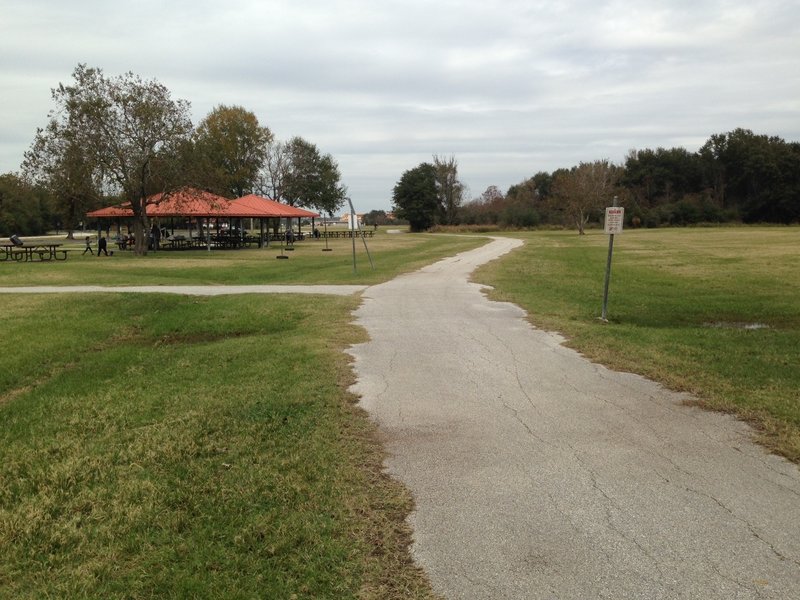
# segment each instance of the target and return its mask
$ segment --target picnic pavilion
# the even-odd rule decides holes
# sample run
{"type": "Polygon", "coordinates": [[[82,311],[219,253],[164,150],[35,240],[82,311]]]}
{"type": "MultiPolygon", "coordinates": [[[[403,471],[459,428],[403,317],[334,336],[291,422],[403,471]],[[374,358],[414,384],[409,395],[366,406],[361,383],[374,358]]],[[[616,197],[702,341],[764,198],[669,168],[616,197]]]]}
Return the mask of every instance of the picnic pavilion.
{"type": "MultiPolygon", "coordinates": [[[[292,221],[297,218],[297,236],[302,238],[301,219],[311,219],[313,229],[315,220],[320,214],[284,204],[253,194],[231,200],[206,191],[185,188],[173,193],[151,195],[146,202],[146,213],[148,220],[171,234],[168,240],[175,243],[171,247],[240,247],[255,242],[260,247],[268,246],[270,240],[283,235],[277,231],[281,219],[286,219],[286,230],[294,231],[292,221]],[[252,230],[254,223],[258,222],[259,235],[245,235],[243,226],[248,221],[252,230]],[[188,237],[175,234],[176,222],[184,229],[188,230],[188,237]],[[270,233],[269,225],[273,225],[274,232],[270,233]]],[[[128,223],[134,218],[130,202],[87,212],[87,218],[113,221],[116,225],[117,234],[121,236],[123,224],[128,223]]]]}

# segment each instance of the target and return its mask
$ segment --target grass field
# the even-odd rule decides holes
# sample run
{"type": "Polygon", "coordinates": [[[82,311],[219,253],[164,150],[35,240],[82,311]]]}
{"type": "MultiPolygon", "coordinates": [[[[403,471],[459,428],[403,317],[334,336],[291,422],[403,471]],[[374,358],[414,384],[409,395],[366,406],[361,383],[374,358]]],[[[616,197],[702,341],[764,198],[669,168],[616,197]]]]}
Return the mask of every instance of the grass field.
{"type": "Polygon", "coordinates": [[[151,252],[145,257],[136,257],[129,251],[116,250],[111,257],[82,255],[83,241],[68,243],[74,250],[68,260],[31,263],[0,262],[0,286],[41,285],[70,285],[89,283],[96,285],[267,284],[371,284],[387,280],[403,272],[414,270],[442,256],[475,247],[486,242],[478,238],[445,236],[394,234],[380,230],[376,236],[365,241],[375,264],[372,269],[363,241],[356,240],[356,268],[354,273],[352,240],[340,238],[327,241],[331,252],[322,252],[326,241],[309,239],[296,243],[294,251],[283,253],[289,260],[275,259],[282,251],[279,243],[264,249],[167,251],[151,252]]]}
{"type": "Polygon", "coordinates": [[[526,246],[505,259],[481,268],[474,279],[497,287],[494,297],[515,302],[529,311],[531,321],[539,327],[567,335],[569,345],[595,361],[652,378],[673,389],[692,392],[705,407],[736,413],[760,429],[762,442],[795,462],[800,461],[800,228],[701,228],[627,231],[615,239],[607,325],[599,321],[608,238],[597,230],[581,237],[572,232],[542,232],[513,234],[526,240],[526,246]]]}
{"type": "MultiPolygon", "coordinates": [[[[424,575],[412,564],[407,549],[410,538],[404,520],[413,505],[406,491],[382,473],[383,456],[372,425],[346,391],[353,375],[344,348],[363,339],[364,332],[350,323],[358,297],[291,296],[230,296],[203,298],[162,295],[75,294],[60,296],[3,295],[2,327],[4,349],[0,364],[0,598],[427,598],[432,596],[424,575]]],[[[311,245],[297,249],[289,261],[277,261],[271,251],[160,254],[145,259],[72,257],[64,263],[0,264],[2,285],[87,283],[264,283],[373,281],[483,242],[479,240],[423,236],[390,236],[370,244],[376,265],[372,272],[363,253],[355,275],[346,243],[336,247],[332,256],[311,245]]]]}

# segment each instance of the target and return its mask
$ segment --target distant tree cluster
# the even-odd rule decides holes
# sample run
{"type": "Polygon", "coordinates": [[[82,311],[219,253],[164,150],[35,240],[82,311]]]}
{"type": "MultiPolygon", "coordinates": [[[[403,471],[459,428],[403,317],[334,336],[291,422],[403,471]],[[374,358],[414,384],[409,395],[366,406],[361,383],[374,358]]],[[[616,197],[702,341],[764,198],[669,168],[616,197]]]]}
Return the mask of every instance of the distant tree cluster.
{"type": "Polygon", "coordinates": [[[231,198],[257,192],[291,204],[331,213],[343,205],[346,195],[337,163],[330,154],[322,154],[315,145],[297,136],[288,142],[276,141],[271,131],[251,112],[240,106],[217,105],[195,128],[189,116],[189,102],[172,99],[169,90],[155,80],[147,81],[132,73],[110,78],[99,69],[79,65],[74,72],[72,85],[60,85],[51,92],[55,107],[49,114],[46,127],[38,130],[22,165],[22,174],[0,175],[0,234],[36,234],[53,227],[62,227],[71,235],[87,211],[115,200],[130,201],[133,211],[137,255],[146,253],[147,217],[145,213],[146,197],[156,193],[170,193],[188,185],[231,198]]]}
{"type": "Polygon", "coordinates": [[[521,228],[544,224],[575,227],[581,233],[589,223],[601,221],[604,207],[610,205],[615,195],[626,208],[626,220],[629,225],[646,227],[729,222],[790,224],[800,222],[800,143],[785,141],[778,137],[754,134],[751,130],[737,129],[729,133],[714,135],[695,153],[679,148],[630,151],[623,166],[597,161],[551,172],[540,172],[518,184],[512,185],[504,195],[496,186],[491,186],[479,197],[462,205],[455,221],[460,224],[521,228]]]}
{"type": "Polygon", "coordinates": [[[478,197],[463,203],[464,186],[458,181],[456,160],[434,157],[433,163],[424,163],[404,173],[394,188],[393,198],[397,216],[409,220],[412,230],[424,230],[440,224],[485,225],[506,228],[525,228],[543,225],[575,227],[580,234],[591,222],[600,223],[605,207],[611,205],[615,196],[625,208],[628,225],[649,227],[728,222],[791,224],[800,222],[800,143],[785,141],[778,137],[754,134],[751,130],[738,129],[725,134],[712,135],[699,151],[692,153],[683,148],[632,150],[622,166],[605,160],[583,163],[570,168],[561,168],[551,173],[542,171],[502,192],[497,186],[490,186],[478,197]]]}
{"type": "Polygon", "coordinates": [[[457,162],[454,157],[433,156],[433,163],[422,163],[416,167],[405,172],[394,188],[393,193],[394,208],[397,218],[408,221],[411,231],[423,231],[440,224],[449,225],[458,224],[458,218],[466,188],[458,178],[457,162]]]}
{"type": "Polygon", "coordinates": [[[364,215],[363,219],[365,225],[378,227],[379,226],[407,224],[407,221],[398,218],[395,214],[387,212],[383,210],[372,210],[364,215]]]}
{"type": "Polygon", "coordinates": [[[56,228],[60,225],[57,215],[52,213],[51,204],[47,195],[42,189],[29,185],[26,181],[16,174],[7,173],[0,175],[0,236],[7,237],[13,234],[26,235],[36,234],[51,227],[56,228]]]}

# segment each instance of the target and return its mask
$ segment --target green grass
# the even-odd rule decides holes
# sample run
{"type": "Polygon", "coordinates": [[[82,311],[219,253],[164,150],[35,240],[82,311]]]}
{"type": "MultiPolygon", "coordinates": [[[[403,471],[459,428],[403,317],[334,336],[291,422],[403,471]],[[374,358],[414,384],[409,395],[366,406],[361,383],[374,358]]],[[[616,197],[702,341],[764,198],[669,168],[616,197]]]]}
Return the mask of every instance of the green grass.
{"type": "Polygon", "coordinates": [[[371,284],[388,280],[401,273],[417,269],[436,260],[485,243],[482,239],[473,237],[391,234],[380,231],[375,237],[365,240],[374,264],[373,270],[362,240],[356,240],[356,272],[353,268],[353,240],[339,239],[328,240],[332,252],[323,252],[325,241],[308,239],[295,244],[295,251],[283,253],[291,258],[287,260],[276,260],[281,253],[280,244],[262,249],[222,250],[160,251],[136,258],[130,251],[115,250],[113,257],[82,255],[82,242],[77,241],[67,244],[75,248],[68,260],[31,263],[0,262],[0,286],[45,285],[73,285],[83,283],[99,285],[264,284],[371,284]]]}
{"type": "Polygon", "coordinates": [[[408,493],[381,473],[382,455],[370,423],[344,391],[352,376],[343,348],[362,339],[363,331],[348,325],[359,298],[308,296],[234,296],[205,298],[153,295],[79,295],[59,296],[5,296],[2,318],[5,348],[0,379],[0,598],[279,598],[430,597],[426,581],[410,562],[403,518],[410,508],[408,493]]]}
{"type": "Polygon", "coordinates": [[[528,311],[533,324],[567,335],[569,345],[592,359],[617,369],[639,373],[677,390],[692,392],[708,408],[732,412],[754,424],[762,433],[762,441],[776,452],[800,462],[800,228],[711,228],[627,231],[616,237],[608,310],[609,324],[600,321],[608,237],[597,231],[581,237],[572,232],[544,232],[513,234],[526,240],[526,246],[505,259],[488,264],[476,274],[476,280],[497,287],[494,297],[517,303],[528,311]],[[760,329],[745,329],[746,324],[766,325],[760,329]]]}

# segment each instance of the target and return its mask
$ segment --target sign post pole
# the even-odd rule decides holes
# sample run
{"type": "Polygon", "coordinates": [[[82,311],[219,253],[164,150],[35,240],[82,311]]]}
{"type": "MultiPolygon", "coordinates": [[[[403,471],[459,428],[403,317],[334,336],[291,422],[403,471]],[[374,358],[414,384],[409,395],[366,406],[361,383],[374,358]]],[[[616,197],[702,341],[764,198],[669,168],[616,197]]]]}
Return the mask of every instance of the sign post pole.
{"type": "Polygon", "coordinates": [[[601,320],[607,323],[607,315],[608,295],[612,261],[614,237],[615,233],[622,233],[622,229],[624,218],[624,208],[617,206],[618,197],[614,195],[612,207],[606,207],[604,228],[606,234],[609,234],[609,243],[605,276],[601,320]]]}
{"type": "Polygon", "coordinates": [[[356,259],[356,246],[355,242],[356,228],[355,226],[358,222],[358,218],[355,212],[351,199],[348,197],[344,198],[347,200],[350,207],[351,212],[350,213],[348,226],[352,241],[353,272],[357,274],[356,259]]]}

